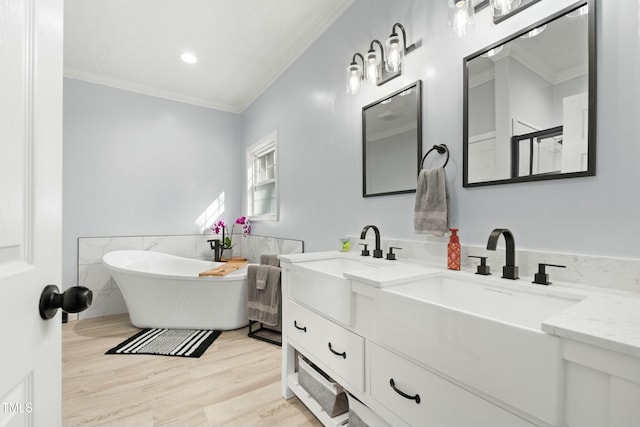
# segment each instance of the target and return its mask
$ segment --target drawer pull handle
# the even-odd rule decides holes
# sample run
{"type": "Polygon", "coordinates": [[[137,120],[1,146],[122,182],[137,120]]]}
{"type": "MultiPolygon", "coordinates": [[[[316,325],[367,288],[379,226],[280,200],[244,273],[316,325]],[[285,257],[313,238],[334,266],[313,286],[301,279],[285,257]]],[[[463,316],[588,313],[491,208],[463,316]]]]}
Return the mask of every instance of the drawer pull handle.
{"type": "Polygon", "coordinates": [[[297,329],[302,331],[306,333],[307,331],[306,325],[305,327],[302,327],[298,326],[297,322],[298,321],[294,320],[294,327],[297,329]]]}
{"type": "Polygon", "coordinates": [[[328,346],[329,350],[334,354],[338,356],[341,356],[344,360],[347,357],[346,352],[342,352],[342,353],[335,351],[332,347],[331,343],[329,341],[328,346]]]}
{"type": "Polygon", "coordinates": [[[421,400],[419,394],[414,395],[416,396],[411,396],[398,389],[395,385],[395,381],[391,378],[390,381],[390,385],[396,393],[397,393],[403,397],[410,400],[415,400],[417,404],[419,404],[421,400]]]}

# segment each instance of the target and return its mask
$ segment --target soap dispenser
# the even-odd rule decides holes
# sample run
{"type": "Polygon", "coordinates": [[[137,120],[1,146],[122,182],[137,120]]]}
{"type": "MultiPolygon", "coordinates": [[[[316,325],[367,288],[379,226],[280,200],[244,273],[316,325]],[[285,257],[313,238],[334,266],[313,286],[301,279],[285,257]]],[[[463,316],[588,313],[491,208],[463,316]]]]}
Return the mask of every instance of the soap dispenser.
{"type": "Polygon", "coordinates": [[[450,228],[451,234],[450,239],[448,245],[448,269],[455,270],[460,270],[461,260],[461,252],[460,247],[459,238],[457,234],[458,230],[457,228],[450,228]]]}

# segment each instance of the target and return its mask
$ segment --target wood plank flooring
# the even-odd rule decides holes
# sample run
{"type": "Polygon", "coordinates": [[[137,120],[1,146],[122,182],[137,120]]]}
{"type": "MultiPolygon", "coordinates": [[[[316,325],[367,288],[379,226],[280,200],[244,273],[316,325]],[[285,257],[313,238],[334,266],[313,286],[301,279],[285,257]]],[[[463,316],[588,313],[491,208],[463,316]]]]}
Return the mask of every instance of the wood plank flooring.
{"type": "Polygon", "coordinates": [[[140,355],[103,355],[107,351],[139,330],[129,323],[128,315],[118,315],[99,318],[73,321],[63,325],[62,364],[63,427],[95,426],[141,427],[154,426],[322,426],[298,399],[284,400],[280,393],[281,348],[277,346],[247,337],[248,328],[224,332],[200,358],[188,358],[140,355]]]}

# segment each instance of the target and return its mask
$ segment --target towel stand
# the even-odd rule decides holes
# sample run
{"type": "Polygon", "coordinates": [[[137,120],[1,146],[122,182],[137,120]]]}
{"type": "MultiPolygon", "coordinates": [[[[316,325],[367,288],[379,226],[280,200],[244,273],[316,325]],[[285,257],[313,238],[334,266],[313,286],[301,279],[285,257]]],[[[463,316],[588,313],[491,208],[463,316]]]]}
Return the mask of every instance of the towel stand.
{"type": "Polygon", "coordinates": [[[281,331],[275,330],[264,326],[261,322],[250,320],[248,337],[256,339],[280,346],[282,346],[282,342],[262,335],[257,335],[261,333],[266,333],[269,335],[281,335],[281,331]],[[259,324],[259,328],[254,330],[253,331],[253,327],[255,324],[259,324]]]}
{"type": "Polygon", "coordinates": [[[429,150],[427,152],[422,159],[421,166],[421,168],[424,168],[424,162],[426,158],[432,151],[436,150],[436,152],[440,154],[445,154],[445,152],[447,156],[444,164],[443,167],[447,167],[446,166],[449,160],[449,152],[448,148],[445,144],[441,144],[439,145],[435,145],[429,150]]]}
{"type": "MultiPolygon", "coordinates": [[[[278,346],[282,346],[281,336],[282,320],[282,295],[280,292],[280,300],[278,310],[278,315],[279,319],[278,324],[274,327],[280,329],[275,329],[257,320],[249,319],[249,328],[248,337],[256,339],[273,344],[278,346]],[[255,325],[259,325],[258,329],[254,329],[255,325]]],[[[260,255],[260,265],[273,265],[279,267],[279,261],[276,259],[272,259],[273,255],[260,255]]]]}

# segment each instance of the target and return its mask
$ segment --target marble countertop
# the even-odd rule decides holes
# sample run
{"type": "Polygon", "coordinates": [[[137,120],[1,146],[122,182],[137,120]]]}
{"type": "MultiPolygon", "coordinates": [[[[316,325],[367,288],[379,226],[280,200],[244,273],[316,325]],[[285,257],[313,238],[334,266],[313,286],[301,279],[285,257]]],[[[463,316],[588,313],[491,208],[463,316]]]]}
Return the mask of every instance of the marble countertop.
{"type": "Polygon", "coordinates": [[[344,271],[344,277],[378,288],[388,287],[409,281],[419,279],[427,276],[442,270],[439,268],[430,266],[422,262],[403,259],[402,261],[395,260],[391,261],[384,258],[363,257],[354,252],[345,252],[327,251],[312,253],[280,255],[279,258],[281,262],[302,263],[309,261],[339,258],[344,258],[362,262],[366,266],[373,266],[378,267],[373,269],[369,268],[358,269],[357,267],[344,271]]]}
{"type": "MultiPolygon", "coordinates": [[[[574,295],[583,299],[560,312],[544,320],[541,326],[542,331],[553,335],[640,358],[640,295],[622,292],[607,292],[597,288],[572,284],[555,283],[550,287],[529,286],[531,279],[522,278],[512,284],[527,290],[534,289],[538,292],[545,290],[551,293],[558,292],[574,295]]],[[[430,276],[435,273],[449,271],[444,268],[413,260],[391,261],[380,259],[365,258],[367,262],[375,263],[384,268],[355,271],[346,271],[343,276],[379,289],[430,276]]],[[[330,251],[324,252],[284,255],[279,256],[281,260],[293,263],[338,257],[361,259],[358,254],[330,251]]],[[[473,274],[466,272],[460,272],[461,276],[473,274]]],[[[484,277],[479,280],[491,280],[484,277]]]]}
{"type": "Polygon", "coordinates": [[[572,340],[633,356],[640,358],[640,298],[633,296],[625,297],[605,295],[589,295],[582,301],[551,317],[544,321],[542,325],[542,330],[548,333],[572,340]]]}

